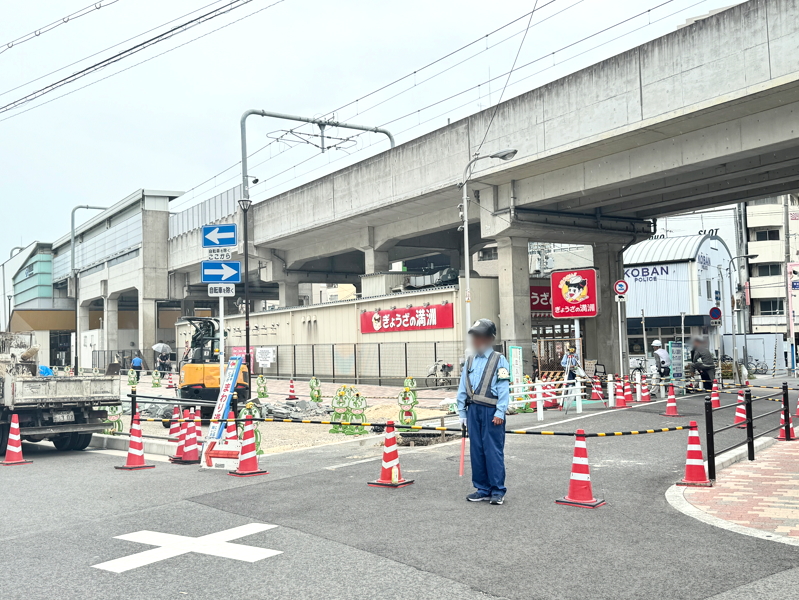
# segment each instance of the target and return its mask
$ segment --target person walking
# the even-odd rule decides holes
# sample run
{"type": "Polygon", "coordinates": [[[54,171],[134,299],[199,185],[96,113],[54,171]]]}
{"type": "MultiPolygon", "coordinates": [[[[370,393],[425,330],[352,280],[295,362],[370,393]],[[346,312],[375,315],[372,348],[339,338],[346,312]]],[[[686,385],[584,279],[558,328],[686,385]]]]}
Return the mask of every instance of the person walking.
{"type": "Polygon", "coordinates": [[[509,365],[507,359],[492,348],[496,335],[496,325],[488,319],[478,319],[468,331],[473,352],[466,361],[461,376],[457,397],[457,408],[461,423],[467,426],[470,443],[470,455],[473,485],[477,490],[465,498],[471,502],[487,501],[495,505],[503,504],[506,492],[504,454],[505,432],[505,416],[509,403],[509,365]]]}
{"type": "Polygon", "coordinates": [[[142,360],[139,356],[135,356],[131,362],[131,367],[136,373],[136,377],[138,383],[139,382],[143,364],[142,360]]]}

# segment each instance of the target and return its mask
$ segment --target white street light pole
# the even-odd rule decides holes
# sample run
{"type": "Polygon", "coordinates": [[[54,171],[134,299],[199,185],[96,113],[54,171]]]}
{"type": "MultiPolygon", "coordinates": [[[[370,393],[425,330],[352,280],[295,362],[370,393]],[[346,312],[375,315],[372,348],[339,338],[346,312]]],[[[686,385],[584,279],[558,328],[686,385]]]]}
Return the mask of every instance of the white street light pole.
{"type": "Polygon", "coordinates": [[[461,209],[462,225],[464,244],[464,248],[463,252],[464,256],[465,274],[465,323],[464,338],[465,346],[468,345],[468,330],[472,324],[471,315],[470,266],[471,255],[470,251],[468,227],[468,207],[469,203],[468,188],[467,184],[471,167],[479,160],[490,158],[504,160],[510,160],[517,154],[517,149],[506,149],[487,156],[482,156],[476,155],[465,167],[461,185],[462,189],[462,203],[459,208],[461,209]]]}
{"type": "Polygon", "coordinates": [[[735,384],[740,384],[740,375],[738,369],[736,321],[735,307],[736,301],[736,297],[733,288],[732,266],[735,260],[739,258],[753,259],[758,257],[757,253],[756,254],[742,255],[730,258],[728,266],[731,308],[732,337],[733,343],[733,375],[735,384]]]}

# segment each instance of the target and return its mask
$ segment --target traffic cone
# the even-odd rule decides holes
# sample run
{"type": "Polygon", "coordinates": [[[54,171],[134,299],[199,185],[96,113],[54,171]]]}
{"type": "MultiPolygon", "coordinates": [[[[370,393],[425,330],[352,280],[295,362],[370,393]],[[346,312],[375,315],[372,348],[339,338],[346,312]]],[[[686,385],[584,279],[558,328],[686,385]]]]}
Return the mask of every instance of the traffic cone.
{"type": "Polygon", "coordinates": [[[745,429],[746,427],[746,413],[744,403],[744,393],[742,389],[738,394],[736,410],[734,418],[734,425],[738,425],[738,428],[745,429]]]}
{"type": "Polygon", "coordinates": [[[709,487],[713,484],[708,480],[705,469],[700,439],[696,421],[691,421],[689,425],[689,431],[686,460],[685,474],[683,479],[675,484],[679,486],[702,486],[709,487]]]}
{"type": "Polygon", "coordinates": [[[168,375],[166,389],[173,389],[175,388],[172,377],[172,373],[171,371],[168,375]]]}
{"type": "Polygon", "coordinates": [[[21,438],[19,426],[18,417],[16,413],[12,415],[4,461],[0,462],[1,466],[9,466],[29,464],[34,461],[24,460],[21,445],[21,438]]]}
{"type": "Polygon", "coordinates": [[[605,504],[605,500],[594,498],[591,485],[585,434],[584,430],[578,429],[576,433],[573,459],[568,492],[565,497],[554,502],[558,504],[589,508],[595,508],[605,504]]]}
{"type": "Polygon", "coordinates": [[[239,465],[236,471],[230,471],[228,475],[239,477],[247,477],[268,474],[268,472],[259,468],[255,445],[254,427],[251,415],[247,415],[245,423],[242,445],[239,457],[239,465]]]}
{"type": "MultiPolygon", "coordinates": [[[[179,425],[179,435],[177,447],[175,455],[169,457],[170,462],[180,462],[183,458],[188,425],[187,421],[189,417],[189,411],[184,408],[183,415],[183,421],[179,425]]],[[[180,416],[179,409],[178,407],[178,416],[180,416]]]]}
{"type": "Polygon", "coordinates": [[[168,436],[171,438],[175,438],[179,436],[181,427],[181,425],[179,421],[180,417],[180,409],[178,405],[173,408],[173,413],[171,419],[169,432],[168,436]]]}
{"type": "Polygon", "coordinates": [[[799,418],[799,398],[797,401],[797,407],[795,416],[798,418],[799,418]]]}
{"type": "Polygon", "coordinates": [[[228,421],[226,426],[226,430],[225,441],[236,441],[238,438],[235,420],[235,416],[233,411],[230,411],[228,415],[228,421]]]}
{"type": "Polygon", "coordinates": [[[678,417],[683,417],[678,412],[674,388],[673,384],[670,384],[668,394],[666,409],[665,413],[662,413],[661,416],[678,417]]]}
{"type": "Polygon", "coordinates": [[[402,478],[395,437],[394,422],[389,420],[386,424],[384,448],[380,475],[379,480],[368,482],[368,486],[396,488],[403,487],[414,483],[414,480],[406,480],[402,478]]]}
{"type": "Polygon", "coordinates": [[[646,381],[646,376],[642,374],[641,387],[641,392],[640,403],[646,403],[651,402],[651,396],[649,388],[646,381]]]}
{"type": "Polygon", "coordinates": [[[558,406],[555,390],[555,385],[551,383],[546,383],[542,387],[544,400],[543,409],[557,408],[558,406]]]}
{"type": "Polygon", "coordinates": [[[634,402],[632,395],[631,386],[629,376],[625,376],[623,388],[624,392],[624,399],[625,403],[629,404],[634,402]]]}
{"type": "Polygon", "coordinates": [[[721,404],[720,405],[720,400],[717,380],[714,379],[713,381],[711,393],[711,408],[720,408],[721,404]]]}
{"type": "Polygon", "coordinates": [[[796,437],[791,415],[789,415],[790,439],[791,440],[787,440],[785,433],[785,427],[784,412],[780,412],[780,424],[779,435],[776,440],[789,441],[795,441],[796,437]]]}
{"type": "Polygon", "coordinates": [[[183,415],[187,418],[186,429],[186,433],[182,458],[171,461],[176,464],[183,464],[188,465],[200,463],[199,452],[193,411],[186,410],[183,415]]]}
{"type": "Polygon", "coordinates": [[[141,435],[140,418],[139,413],[136,413],[130,428],[129,447],[126,463],[126,465],[113,467],[118,470],[139,470],[155,468],[155,465],[147,465],[144,460],[143,453],[143,443],[141,435]]]}
{"type": "Polygon", "coordinates": [[[295,393],[295,390],[294,383],[293,379],[290,379],[289,386],[289,396],[288,394],[287,400],[297,400],[298,398],[295,393]]]}
{"type": "Polygon", "coordinates": [[[195,433],[195,438],[198,448],[198,454],[201,454],[203,432],[202,431],[201,417],[200,408],[195,407],[191,412],[191,417],[194,423],[195,433]]]}
{"type": "Polygon", "coordinates": [[[604,397],[603,392],[600,381],[598,377],[592,377],[592,390],[591,401],[604,401],[604,397]]]}
{"type": "Polygon", "coordinates": [[[618,379],[616,381],[616,395],[615,408],[619,409],[622,408],[628,408],[625,397],[622,381],[618,379]]]}

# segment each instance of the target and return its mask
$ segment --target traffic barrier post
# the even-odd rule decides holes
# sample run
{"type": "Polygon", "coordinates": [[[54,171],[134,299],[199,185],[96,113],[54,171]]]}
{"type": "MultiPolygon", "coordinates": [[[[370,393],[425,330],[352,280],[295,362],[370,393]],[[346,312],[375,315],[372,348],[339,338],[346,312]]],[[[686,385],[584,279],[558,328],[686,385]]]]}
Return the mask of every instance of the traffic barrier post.
{"type": "Polygon", "coordinates": [[[790,405],[787,382],[783,382],[782,387],[782,403],[784,427],[784,437],[785,441],[791,441],[793,438],[791,434],[791,424],[790,405]]]}

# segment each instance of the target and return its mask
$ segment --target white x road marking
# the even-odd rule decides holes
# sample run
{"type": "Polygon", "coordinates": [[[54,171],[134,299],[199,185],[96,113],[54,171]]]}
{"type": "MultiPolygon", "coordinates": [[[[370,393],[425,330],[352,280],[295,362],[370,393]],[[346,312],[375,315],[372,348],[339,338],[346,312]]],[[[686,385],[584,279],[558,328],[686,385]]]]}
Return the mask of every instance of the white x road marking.
{"type": "Polygon", "coordinates": [[[279,551],[238,544],[228,543],[229,541],[278,527],[277,525],[253,523],[196,538],[156,532],[146,530],[119,536],[115,538],[160,547],[95,565],[94,568],[120,573],[170,558],[193,552],[248,562],[254,562],[283,553],[279,551]]]}

